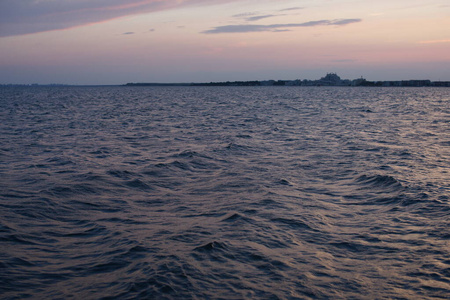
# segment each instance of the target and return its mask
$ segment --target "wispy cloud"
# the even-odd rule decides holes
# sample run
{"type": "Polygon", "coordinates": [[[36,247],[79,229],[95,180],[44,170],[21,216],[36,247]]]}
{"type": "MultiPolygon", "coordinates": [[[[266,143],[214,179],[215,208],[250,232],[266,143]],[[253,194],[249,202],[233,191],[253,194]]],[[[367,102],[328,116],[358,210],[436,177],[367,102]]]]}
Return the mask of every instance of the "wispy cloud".
{"type": "Polygon", "coordinates": [[[267,15],[261,15],[253,16],[245,18],[245,20],[250,22],[255,21],[257,21],[263,19],[274,17],[278,16],[277,15],[269,14],[267,15]]]}
{"type": "Polygon", "coordinates": [[[292,30],[286,29],[274,29],[276,30],[272,30],[272,32],[289,32],[292,30]]]}
{"type": "Polygon", "coordinates": [[[167,0],[163,1],[159,0],[92,0],[88,1],[74,0],[60,0],[56,1],[52,0],[0,0],[0,37],[19,35],[55,30],[61,30],[110,20],[121,17],[138,14],[160,11],[190,5],[210,5],[224,3],[234,2],[239,0],[167,0]]]}
{"type": "Polygon", "coordinates": [[[269,31],[276,32],[282,31],[286,28],[306,27],[323,26],[341,26],[361,22],[363,19],[337,19],[335,20],[322,20],[312,21],[301,23],[276,24],[266,25],[247,24],[239,25],[231,25],[219,26],[209,30],[204,31],[201,33],[208,34],[233,33],[263,32],[269,31]]]}
{"type": "Polygon", "coordinates": [[[231,16],[234,18],[246,18],[257,15],[259,13],[253,12],[244,12],[246,13],[241,13],[231,16]]]}
{"type": "Polygon", "coordinates": [[[123,35],[132,35],[136,33],[134,32],[127,32],[123,33],[123,35]]]}
{"type": "Polygon", "coordinates": [[[330,23],[325,25],[345,25],[360,22],[363,20],[361,19],[337,19],[339,20],[335,20],[328,22],[330,23]]]}
{"type": "Polygon", "coordinates": [[[431,40],[421,41],[418,43],[423,44],[430,44],[445,43],[450,43],[450,39],[443,39],[441,40],[431,40]]]}
{"type": "Polygon", "coordinates": [[[289,7],[291,8],[287,8],[279,10],[281,12],[289,11],[300,10],[304,9],[304,7],[289,7]]]}
{"type": "MultiPolygon", "coordinates": [[[[240,18],[246,20],[244,21],[252,22],[257,21],[263,19],[275,17],[280,16],[284,16],[287,14],[278,14],[280,13],[274,14],[265,14],[263,15],[256,12],[244,12],[246,13],[242,13],[231,16],[234,18],[240,18]]],[[[276,11],[277,12],[285,12],[298,10],[305,9],[302,7],[290,7],[292,8],[287,8],[276,11]]]]}

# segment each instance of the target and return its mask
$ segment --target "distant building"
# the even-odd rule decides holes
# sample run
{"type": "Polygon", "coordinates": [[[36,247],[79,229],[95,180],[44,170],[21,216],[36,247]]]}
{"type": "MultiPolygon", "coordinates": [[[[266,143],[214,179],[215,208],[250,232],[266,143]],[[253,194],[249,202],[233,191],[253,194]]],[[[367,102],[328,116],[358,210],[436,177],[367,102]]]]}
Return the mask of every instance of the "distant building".
{"type": "Polygon", "coordinates": [[[322,85],[339,85],[341,82],[341,78],[335,73],[327,73],[327,75],[326,76],[321,78],[319,81],[322,85]]]}
{"type": "Polygon", "coordinates": [[[273,86],[275,81],[273,80],[266,80],[264,81],[260,81],[260,85],[263,86],[273,86]]]}
{"type": "Polygon", "coordinates": [[[382,86],[387,87],[397,87],[402,86],[402,82],[400,81],[383,81],[382,84],[382,86]]]}
{"type": "Polygon", "coordinates": [[[286,81],[285,85],[288,86],[299,86],[301,85],[301,81],[297,79],[298,80],[290,80],[286,81]]]}
{"type": "Polygon", "coordinates": [[[450,87],[450,81],[434,81],[436,82],[432,82],[432,86],[439,87],[450,87]]]}
{"type": "Polygon", "coordinates": [[[429,80],[410,80],[406,82],[406,86],[418,87],[429,86],[431,85],[431,81],[429,80]]]}
{"type": "Polygon", "coordinates": [[[347,79],[343,80],[335,73],[327,73],[326,76],[321,78],[321,79],[314,81],[314,85],[323,86],[349,86],[353,83],[351,81],[347,79]]]}
{"type": "Polygon", "coordinates": [[[366,83],[366,78],[365,80],[362,76],[361,78],[355,79],[351,81],[351,86],[361,86],[365,81],[366,83]]]}

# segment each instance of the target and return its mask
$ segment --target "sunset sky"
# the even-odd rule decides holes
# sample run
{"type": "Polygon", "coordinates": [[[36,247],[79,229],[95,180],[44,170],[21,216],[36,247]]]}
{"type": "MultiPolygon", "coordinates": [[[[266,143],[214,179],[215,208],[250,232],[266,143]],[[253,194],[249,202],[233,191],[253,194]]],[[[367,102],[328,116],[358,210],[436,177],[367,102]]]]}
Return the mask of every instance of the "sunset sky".
{"type": "Polygon", "coordinates": [[[343,78],[353,79],[362,76],[370,80],[391,80],[414,79],[450,80],[450,0],[335,0],[281,0],[277,1],[253,0],[35,0],[0,0],[0,84],[12,83],[119,84],[130,82],[201,82],[235,80],[298,79],[317,79],[329,72],[336,72],[343,78]]]}

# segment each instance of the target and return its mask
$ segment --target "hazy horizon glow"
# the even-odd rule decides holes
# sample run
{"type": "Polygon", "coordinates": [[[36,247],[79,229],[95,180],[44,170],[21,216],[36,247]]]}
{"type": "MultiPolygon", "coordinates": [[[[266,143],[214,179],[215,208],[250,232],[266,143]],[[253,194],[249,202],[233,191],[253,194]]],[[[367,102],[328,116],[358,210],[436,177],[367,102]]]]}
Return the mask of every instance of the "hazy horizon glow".
{"type": "Polygon", "coordinates": [[[118,84],[133,82],[196,82],[238,80],[292,79],[318,79],[327,72],[337,72],[341,77],[352,79],[362,76],[370,80],[426,79],[450,81],[450,6],[446,0],[390,1],[382,0],[372,3],[365,1],[308,1],[194,0],[145,1],[105,0],[86,1],[82,0],[25,0],[21,1],[3,0],[0,5],[0,83],[118,84]]]}

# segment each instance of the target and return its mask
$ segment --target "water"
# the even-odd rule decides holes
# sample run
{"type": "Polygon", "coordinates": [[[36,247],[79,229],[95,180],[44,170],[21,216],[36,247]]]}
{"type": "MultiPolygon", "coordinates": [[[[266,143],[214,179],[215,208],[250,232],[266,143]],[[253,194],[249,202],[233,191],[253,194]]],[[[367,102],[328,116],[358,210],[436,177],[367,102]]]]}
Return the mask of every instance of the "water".
{"type": "Polygon", "coordinates": [[[387,299],[450,299],[450,89],[436,88],[240,87],[13,87],[0,89],[0,246],[0,297],[4,299],[387,299]]]}

